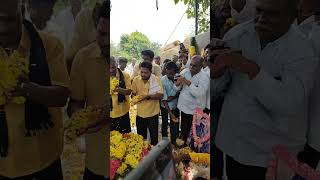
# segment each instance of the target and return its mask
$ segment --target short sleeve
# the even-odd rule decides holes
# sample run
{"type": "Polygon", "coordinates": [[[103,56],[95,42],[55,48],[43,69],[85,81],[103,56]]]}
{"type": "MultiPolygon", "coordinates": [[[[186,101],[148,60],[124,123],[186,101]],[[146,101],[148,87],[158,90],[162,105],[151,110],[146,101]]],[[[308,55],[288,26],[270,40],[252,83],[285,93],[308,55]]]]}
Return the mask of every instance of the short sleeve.
{"type": "Polygon", "coordinates": [[[124,72],[123,73],[125,80],[126,89],[130,89],[130,91],[132,87],[131,83],[131,80],[129,74],[124,72]]]}
{"type": "Polygon", "coordinates": [[[160,89],[159,93],[163,94],[164,93],[163,86],[163,85],[159,77],[156,77],[160,87],[160,89]]]}
{"type": "Polygon", "coordinates": [[[168,100],[168,97],[166,89],[166,85],[165,82],[166,84],[164,77],[162,77],[161,80],[163,91],[163,96],[162,100],[168,100]]]}
{"type": "Polygon", "coordinates": [[[133,94],[137,94],[137,78],[138,77],[134,78],[132,82],[131,89],[133,94]]]}
{"type": "Polygon", "coordinates": [[[83,69],[85,67],[83,63],[81,51],[76,55],[76,56],[72,66],[70,79],[70,83],[71,97],[72,98],[75,100],[82,101],[84,101],[86,97],[85,96],[85,77],[83,69]]]}
{"type": "Polygon", "coordinates": [[[158,76],[156,77],[161,77],[161,67],[157,65],[155,66],[154,67],[154,75],[158,76]]]}
{"type": "Polygon", "coordinates": [[[64,57],[64,47],[61,41],[57,38],[53,36],[46,34],[42,34],[42,38],[45,45],[47,55],[47,59],[49,70],[51,80],[51,84],[57,86],[69,87],[69,77],[66,64],[64,57]]]}

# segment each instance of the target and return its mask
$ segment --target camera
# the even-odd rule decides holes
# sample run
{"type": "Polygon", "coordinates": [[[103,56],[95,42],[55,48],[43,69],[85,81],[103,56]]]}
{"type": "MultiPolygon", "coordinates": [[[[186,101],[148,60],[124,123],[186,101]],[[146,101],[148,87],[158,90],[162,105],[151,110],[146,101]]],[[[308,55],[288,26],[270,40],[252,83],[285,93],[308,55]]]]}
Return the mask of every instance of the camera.
{"type": "Polygon", "coordinates": [[[174,77],[174,82],[175,82],[178,80],[176,79],[182,76],[180,74],[176,74],[174,77]]]}

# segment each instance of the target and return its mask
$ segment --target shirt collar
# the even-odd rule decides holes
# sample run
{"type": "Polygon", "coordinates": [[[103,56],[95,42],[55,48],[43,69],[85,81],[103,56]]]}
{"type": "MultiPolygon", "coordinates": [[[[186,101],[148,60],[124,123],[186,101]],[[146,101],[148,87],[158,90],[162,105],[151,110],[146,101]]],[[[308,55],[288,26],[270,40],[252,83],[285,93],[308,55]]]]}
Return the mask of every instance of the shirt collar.
{"type": "MultiPolygon", "coordinates": [[[[283,41],[287,40],[289,35],[296,31],[297,31],[297,26],[296,26],[293,24],[292,24],[287,32],[276,40],[272,42],[268,43],[269,44],[265,47],[277,45],[282,43],[283,41]]],[[[246,29],[246,31],[251,33],[255,33],[256,35],[257,40],[260,42],[258,34],[255,29],[254,19],[253,21],[252,19],[249,23],[249,28],[246,29]]]]}
{"type": "Polygon", "coordinates": [[[295,18],[294,25],[298,26],[302,26],[307,25],[311,23],[311,24],[315,22],[315,16],[313,15],[311,16],[306,19],[301,23],[298,25],[298,20],[296,19],[295,18]]]}

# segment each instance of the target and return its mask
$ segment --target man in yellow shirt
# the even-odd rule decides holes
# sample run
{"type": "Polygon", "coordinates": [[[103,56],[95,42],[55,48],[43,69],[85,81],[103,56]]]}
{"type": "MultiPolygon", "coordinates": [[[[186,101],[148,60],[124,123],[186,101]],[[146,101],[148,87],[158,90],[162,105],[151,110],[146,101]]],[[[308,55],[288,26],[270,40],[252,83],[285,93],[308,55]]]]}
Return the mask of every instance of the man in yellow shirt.
{"type": "MultiPolygon", "coordinates": [[[[71,99],[69,103],[68,112],[70,116],[74,113],[82,109],[86,106],[89,106],[99,108],[108,107],[109,99],[109,93],[108,89],[109,79],[109,66],[108,61],[109,57],[105,53],[108,49],[103,49],[108,42],[109,44],[110,14],[110,1],[105,1],[100,8],[101,8],[98,18],[97,35],[96,34],[97,40],[78,52],[73,63],[70,78],[71,99]]],[[[91,128],[85,135],[86,147],[86,167],[83,180],[104,180],[109,178],[109,164],[108,160],[109,154],[109,148],[108,127],[105,123],[110,116],[108,109],[105,113],[103,121],[92,130],[91,128]]]]}
{"type": "Polygon", "coordinates": [[[119,81],[119,85],[115,88],[114,92],[111,96],[112,100],[112,108],[110,114],[111,120],[111,124],[110,131],[114,130],[118,131],[122,133],[130,133],[131,129],[129,111],[130,106],[129,101],[129,96],[131,93],[131,82],[129,74],[126,73],[117,68],[116,63],[114,57],[111,57],[110,62],[110,74],[112,78],[117,78],[119,81]]]}
{"type": "Polygon", "coordinates": [[[75,56],[80,49],[87,46],[96,40],[96,26],[97,28],[96,19],[99,12],[99,8],[101,7],[101,0],[95,0],[97,1],[95,7],[91,9],[86,8],[80,11],[78,15],[76,16],[73,35],[70,43],[67,49],[66,56],[66,60],[68,68],[69,73],[70,72],[72,63],[75,57],[75,56]]]}
{"type": "MultiPolygon", "coordinates": [[[[160,78],[161,76],[161,67],[158,65],[153,63],[154,53],[153,51],[149,50],[145,50],[141,52],[142,58],[144,63],[145,62],[150,62],[152,65],[152,74],[153,74],[160,78]]],[[[138,76],[140,75],[140,63],[134,66],[133,74],[131,78],[133,79],[138,76]]]]}
{"type": "Polygon", "coordinates": [[[141,70],[140,75],[134,78],[132,84],[132,93],[138,96],[140,100],[137,104],[137,117],[136,119],[137,133],[141,135],[147,140],[147,130],[149,129],[151,141],[152,146],[158,144],[158,129],[159,121],[160,105],[160,101],[163,96],[163,88],[160,81],[160,78],[152,74],[152,63],[145,61],[140,64],[140,68],[141,70]]]}
{"type": "MultiPolygon", "coordinates": [[[[10,93],[12,97],[19,96],[24,96],[27,100],[22,104],[16,104],[12,102],[8,102],[0,107],[0,179],[17,179],[30,180],[34,179],[43,180],[63,180],[60,158],[63,147],[63,140],[62,125],[63,113],[62,108],[66,103],[69,94],[68,87],[68,75],[64,59],[64,49],[62,43],[56,38],[47,34],[37,32],[32,23],[22,19],[21,4],[21,0],[2,0],[0,8],[0,60],[6,59],[12,52],[12,50],[17,50],[21,57],[29,60],[29,74],[22,78],[14,91],[10,93]]],[[[3,81],[1,76],[0,80],[3,81]]]]}

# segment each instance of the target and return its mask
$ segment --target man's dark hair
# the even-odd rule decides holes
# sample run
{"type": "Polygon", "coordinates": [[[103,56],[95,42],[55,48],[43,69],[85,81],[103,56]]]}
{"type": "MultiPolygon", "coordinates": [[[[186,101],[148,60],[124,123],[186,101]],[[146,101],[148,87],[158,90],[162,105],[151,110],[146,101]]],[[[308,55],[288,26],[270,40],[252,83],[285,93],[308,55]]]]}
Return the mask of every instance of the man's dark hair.
{"type": "Polygon", "coordinates": [[[213,50],[214,48],[214,47],[211,43],[207,45],[204,49],[205,50],[210,49],[208,50],[213,50]]]}
{"type": "Polygon", "coordinates": [[[154,52],[150,50],[143,50],[141,53],[142,55],[150,57],[152,60],[154,57],[154,52]]]}
{"type": "Polygon", "coordinates": [[[160,56],[155,56],[154,59],[160,59],[160,56]]]}
{"type": "Polygon", "coordinates": [[[96,28],[100,18],[103,18],[110,19],[110,10],[111,12],[110,0],[105,0],[105,2],[104,0],[100,6],[100,3],[97,3],[95,8],[94,9],[94,16],[93,14],[95,21],[95,26],[96,28]]]}
{"type": "Polygon", "coordinates": [[[117,65],[116,60],[114,56],[110,56],[110,64],[112,64],[116,65],[116,63],[117,65]]]}
{"type": "Polygon", "coordinates": [[[170,59],[165,59],[163,63],[165,64],[171,61],[170,59]]]}
{"type": "Polygon", "coordinates": [[[123,57],[119,57],[119,59],[118,57],[119,63],[127,63],[128,62],[127,58],[123,57]]]}
{"type": "Polygon", "coordinates": [[[141,63],[140,67],[142,68],[146,68],[150,70],[151,73],[152,71],[152,64],[149,62],[145,61],[141,63]]]}
{"type": "Polygon", "coordinates": [[[165,69],[171,70],[175,70],[173,71],[178,72],[178,67],[176,63],[172,61],[171,61],[167,63],[166,62],[165,69]]]}

